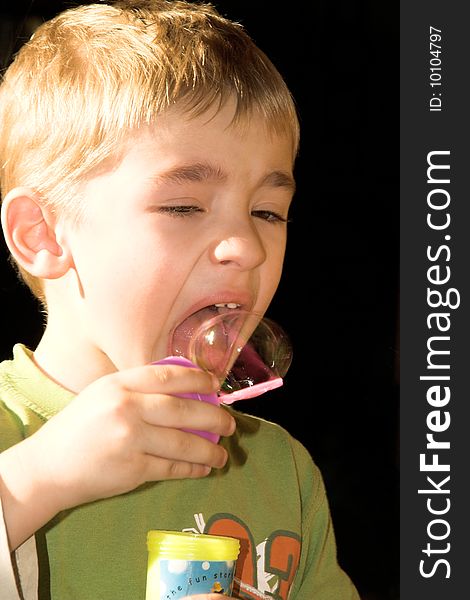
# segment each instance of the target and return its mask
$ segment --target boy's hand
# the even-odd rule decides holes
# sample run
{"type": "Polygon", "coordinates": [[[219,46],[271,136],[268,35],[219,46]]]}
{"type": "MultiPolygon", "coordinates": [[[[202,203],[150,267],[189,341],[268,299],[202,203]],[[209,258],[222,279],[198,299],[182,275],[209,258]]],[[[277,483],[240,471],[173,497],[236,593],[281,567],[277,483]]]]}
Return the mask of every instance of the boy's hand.
{"type": "Polygon", "coordinates": [[[191,368],[169,365],[149,365],[103,376],[83,390],[69,405],[45,424],[38,432],[0,455],[0,474],[4,482],[0,488],[10,542],[13,549],[61,510],[99,499],[127,492],[148,481],[204,477],[213,468],[224,467],[228,455],[224,448],[197,435],[185,432],[180,428],[209,431],[223,436],[232,434],[235,428],[234,418],[222,408],[200,401],[175,397],[176,394],[196,392],[207,394],[215,391],[217,384],[210,374],[191,368]]]}

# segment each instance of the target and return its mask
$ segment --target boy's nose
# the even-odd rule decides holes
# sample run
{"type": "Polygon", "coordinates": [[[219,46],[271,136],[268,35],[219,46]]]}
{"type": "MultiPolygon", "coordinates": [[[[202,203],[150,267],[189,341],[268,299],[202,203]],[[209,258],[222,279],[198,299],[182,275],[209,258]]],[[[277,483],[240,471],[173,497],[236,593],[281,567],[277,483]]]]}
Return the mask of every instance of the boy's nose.
{"type": "Polygon", "coordinates": [[[266,250],[257,232],[254,229],[250,232],[245,232],[238,235],[229,235],[220,237],[213,247],[211,254],[211,259],[218,264],[230,265],[243,270],[253,269],[264,262],[266,258],[266,250]]]}

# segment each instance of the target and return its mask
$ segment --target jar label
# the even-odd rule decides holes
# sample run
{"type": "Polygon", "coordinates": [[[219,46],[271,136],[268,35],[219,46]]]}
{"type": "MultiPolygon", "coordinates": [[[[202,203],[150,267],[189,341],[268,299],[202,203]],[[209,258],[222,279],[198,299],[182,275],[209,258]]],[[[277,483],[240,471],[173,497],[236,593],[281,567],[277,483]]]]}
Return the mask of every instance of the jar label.
{"type": "Polygon", "coordinates": [[[235,561],[206,561],[184,560],[169,560],[161,559],[157,561],[159,568],[159,595],[152,595],[151,600],[175,600],[190,595],[209,593],[214,593],[230,595],[233,585],[235,561]]]}

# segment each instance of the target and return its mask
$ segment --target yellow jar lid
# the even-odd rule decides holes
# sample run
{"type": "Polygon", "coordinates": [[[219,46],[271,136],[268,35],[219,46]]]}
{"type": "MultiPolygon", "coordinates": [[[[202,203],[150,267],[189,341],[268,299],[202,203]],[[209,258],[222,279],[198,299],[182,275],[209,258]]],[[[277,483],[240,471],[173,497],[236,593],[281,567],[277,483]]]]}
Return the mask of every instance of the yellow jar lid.
{"type": "Polygon", "coordinates": [[[185,532],[158,530],[152,530],[147,533],[147,547],[149,552],[153,554],[157,554],[163,559],[180,559],[218,561],[232,561],[238,558],[240,548],[239,539],[229,537],[185,532]]]}

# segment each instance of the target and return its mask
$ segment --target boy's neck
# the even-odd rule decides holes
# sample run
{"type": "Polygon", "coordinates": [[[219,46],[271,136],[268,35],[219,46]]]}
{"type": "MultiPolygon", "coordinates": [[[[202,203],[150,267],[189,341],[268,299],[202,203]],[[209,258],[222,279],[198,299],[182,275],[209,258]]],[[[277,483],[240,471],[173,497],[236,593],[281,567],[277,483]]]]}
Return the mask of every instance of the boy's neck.
{"type": "Polygon", "coordinates": [[[100,377],[116,370],[110,359],[97,349],[90,348],[74,335],[69,336],[63,327],[55,327],[50,321],[34,353],[34,360],[38,367],[51,379],[70,391],[78,393],[88,385],[100,377]]]}

